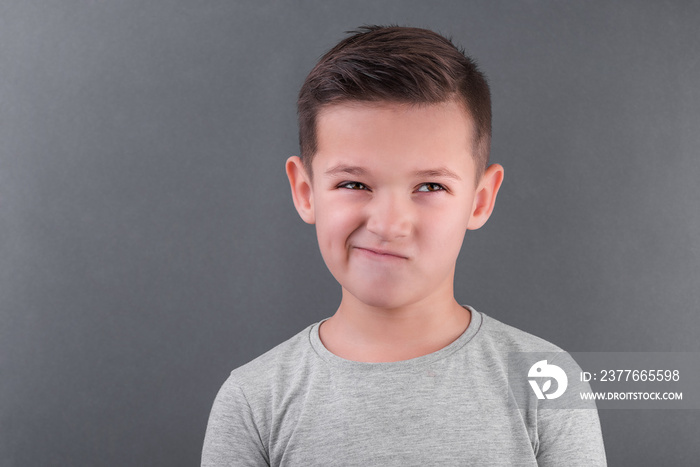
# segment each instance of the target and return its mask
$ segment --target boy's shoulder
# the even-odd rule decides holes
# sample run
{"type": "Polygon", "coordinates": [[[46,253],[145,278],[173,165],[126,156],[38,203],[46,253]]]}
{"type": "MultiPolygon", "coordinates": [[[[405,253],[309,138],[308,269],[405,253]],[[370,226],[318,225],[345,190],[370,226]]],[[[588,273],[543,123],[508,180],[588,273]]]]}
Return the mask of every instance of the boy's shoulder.
{"type": "Polygon", "coordinates": [[[250,390],[256,391],[268,389],[277,382],[284,381],[290,377],[304,372],[313,351],[310,341],[311,332],[318,323],[311,325],[249,362],[237,368],[232,371],[227,383],[233,383],[246,393],[250,390]]]}
{"type": "Polygon", "coordinates": [[[477,335],[478,338],[489,343],[502,352],[565,352],[561,348],[550,342],[537,336],[504,323],[483,313],[480,313],[482,323],[480,331],[477,335]]]}

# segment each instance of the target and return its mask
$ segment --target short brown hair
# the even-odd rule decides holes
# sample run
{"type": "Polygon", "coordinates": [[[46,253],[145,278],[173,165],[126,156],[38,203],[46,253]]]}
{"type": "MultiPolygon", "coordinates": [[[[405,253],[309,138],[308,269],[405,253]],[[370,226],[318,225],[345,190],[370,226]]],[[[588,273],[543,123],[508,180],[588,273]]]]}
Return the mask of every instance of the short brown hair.
{"type": "Polygon", "coordinates": [[[395,26],[364,26],[340,42],[323,56],[307,77],[301,88],[297,104],[301,157],[307,170],[311,175],[311,162],[317,150],[316,120],[320,110],[324,107],[350,101],[373,102],[391,102],[415,104],[434,104],[454,100],[461,101],[475,122],[475,158],[478,179],[488,164],[491,134],[491,106],[489,86],[484,76],[478,69],[474,61],[448,39],[430,30],[395,26]]]}

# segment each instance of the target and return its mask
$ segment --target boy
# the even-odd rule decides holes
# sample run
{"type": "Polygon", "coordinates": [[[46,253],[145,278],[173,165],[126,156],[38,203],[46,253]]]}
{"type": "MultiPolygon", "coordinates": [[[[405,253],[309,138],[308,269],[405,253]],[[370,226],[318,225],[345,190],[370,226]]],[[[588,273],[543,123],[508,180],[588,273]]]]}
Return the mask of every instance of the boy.
{"type": "Polygon", "coordinates": [[[345,39],[325,55],[308,76],[300,92],[298,104],[301,157],[292,157],[285,163],[295,207],[304,221],[314,225],[324,262],[342,287],[342,300],[334,316],[312,326],[248,364],[233,371],[215,399],[205,439],[201,465],[388,466],[464,465],[605,466],[605,457],[596,410],[538,410],[537,403],[516,401],[507,373],[509,352],[558,352],[557,347],[455,302],[453,291],[454,266],[466,231],[480,228],[490,217],[503,176],[502,166],[488,163],[491,128],[490,91],[484,78],[472,62],[448,40],[428,30],[397,27],[366,27],[345,39]]]}

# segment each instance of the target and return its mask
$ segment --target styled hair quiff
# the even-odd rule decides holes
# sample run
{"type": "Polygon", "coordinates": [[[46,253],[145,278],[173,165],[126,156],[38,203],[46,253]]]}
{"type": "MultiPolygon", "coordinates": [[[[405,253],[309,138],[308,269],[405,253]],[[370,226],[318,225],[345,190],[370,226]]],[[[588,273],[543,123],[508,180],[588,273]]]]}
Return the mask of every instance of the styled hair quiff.
{"type": "Polygon", "coordinates": [[[393,26],[365,26],[355,31],[325,54],[311,71],[301,87],[297,104],[301,158],[307,171],[311,175],[311,162],[317,150],[317,118],[320,110],[325,107],[346,102],[388,102],[412,104],[436,104],[454,100],[462,103],[475,124],[474,151],[477,179],[482,175],[488,164],[491,134],[491,103],[489,86],[484,76],[478,69],[474,61],[448,39],[432,31],[418,28],[393,26]]]}

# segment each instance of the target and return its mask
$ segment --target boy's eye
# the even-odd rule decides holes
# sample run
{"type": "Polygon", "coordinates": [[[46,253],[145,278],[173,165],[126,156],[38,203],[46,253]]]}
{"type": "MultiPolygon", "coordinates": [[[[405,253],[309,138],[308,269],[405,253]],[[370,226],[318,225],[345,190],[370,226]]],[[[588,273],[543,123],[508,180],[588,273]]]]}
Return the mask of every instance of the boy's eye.
{"type": "Polygon", "coordinates": [[[416,191],[421,192],[429,192],[444,191],[445,189],[443,186],[437,183],[425,183],[421,185],[420,185],[416,191]]]}
{"type": "Polygon", "coordinates": [[[354,190],[365,190],[369,188],[365,185],[359,182],[345,182],[341,184],[340,183],[339,188],[344,188],[354,190]]]}

